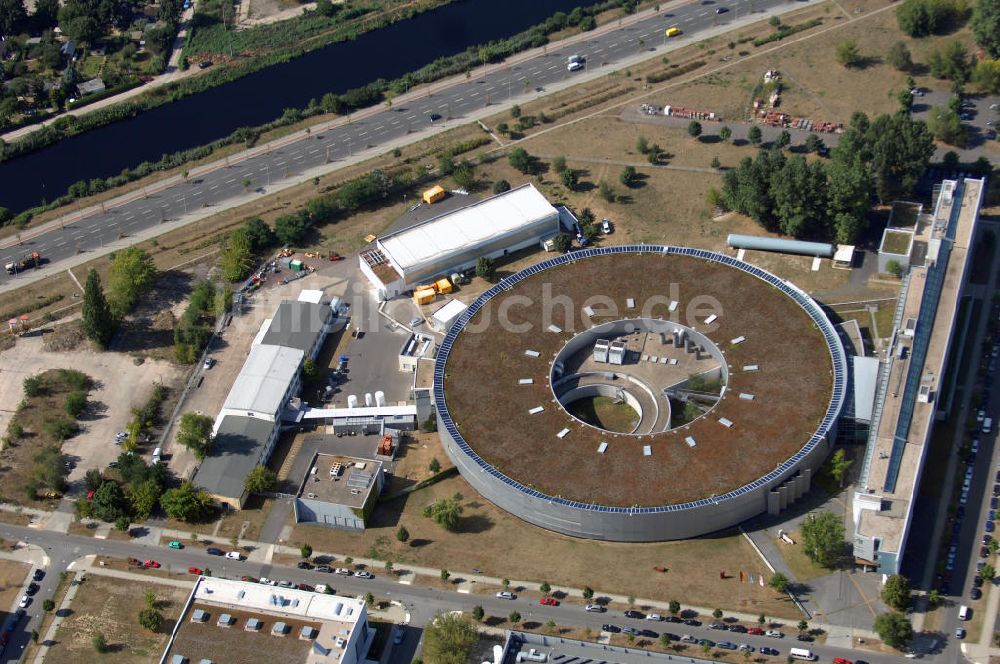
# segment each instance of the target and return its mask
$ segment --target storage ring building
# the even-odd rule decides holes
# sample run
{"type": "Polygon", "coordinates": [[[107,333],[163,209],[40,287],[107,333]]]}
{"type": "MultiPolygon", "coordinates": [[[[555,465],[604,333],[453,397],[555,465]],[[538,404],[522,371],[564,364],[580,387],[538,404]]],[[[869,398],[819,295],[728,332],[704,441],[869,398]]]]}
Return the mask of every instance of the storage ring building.
{"type": "Polygon", "coordinates": [[[688,538],[727,528],[765,512],[778,513],[808,490],[811,476],[828,454],[847,387],[846,357],[837,332],[817,303],[795,286],[758,267],[713,251],[661,245],[630,245],[578,251],[552,258],[504,278],[476,299],[449,330],[439,348],[434,373],[434,398],[441,441],[462,475],[484,498],[529,523],[573,537],[638,542],[688,538]],[[614,432],[576,418],[563,405],[576,390],[564,388],[567,381],[605,385],[589,394],[607,394],[610,385],[625,403],[659,401],[640,416],[640,430],[614,432]],[[703,377],[722,379],[721,396],[701,416],[675,420],[671,397],[698,386],[688,378],[709,366],[703,377]],[[591,349],[611,341],[625,346],[625,363],[596,365],[591,349]]]}

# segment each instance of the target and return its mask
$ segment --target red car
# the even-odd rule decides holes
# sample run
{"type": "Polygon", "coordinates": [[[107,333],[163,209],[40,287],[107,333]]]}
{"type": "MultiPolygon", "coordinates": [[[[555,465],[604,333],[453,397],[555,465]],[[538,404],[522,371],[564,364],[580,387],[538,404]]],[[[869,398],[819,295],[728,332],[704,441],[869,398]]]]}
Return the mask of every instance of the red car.
{"type": "Polygon", "coordinates": [[[256,577],[248,576],[241,576],[241,581],[245,582],[258,583],[258,579],[256,577]]]}
{"type": "Polygon", "coordinates": [[[143,567],[148,568],[156,569],[162,567],[157,561],[153,560],[147,560],[143,562],[143,567]]]}
{"type": "Polygon", "coordinates": [[[559,601],[554,598],[550,597],[543,597],[539,599],[539,604],[551,606],[555,606],[559,605],[559,601]]]}
{"type": "Polygon", "coordinates": [[[757,635],[763,635],[764,633],[763,629],[759,627],[750,627],[746,629],[748,634],[757,635]]]}
{"type": "Polygon", "coordinates": [[[844,658],[839,657],[835,657],[833,660],[833,664],[852,664],[851,661],[844,658]]]}
{"type": "Polygon", "coordinates": [[[192,566],[188,568],[188,573],[194,575],[201,575],[205,572],[203,570],[197,567],[192,566]]]}

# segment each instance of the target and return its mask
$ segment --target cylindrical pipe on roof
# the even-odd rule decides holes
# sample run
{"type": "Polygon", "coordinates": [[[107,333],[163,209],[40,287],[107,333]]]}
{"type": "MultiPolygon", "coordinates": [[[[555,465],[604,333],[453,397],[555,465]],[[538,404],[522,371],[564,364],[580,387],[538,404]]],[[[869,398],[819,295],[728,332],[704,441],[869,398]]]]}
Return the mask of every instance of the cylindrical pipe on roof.
{"type": "Polygon", "coordinates": [[[813,256],[820,256],[829,257],[833,255],[835,250],[833,245],[829,243],[821,243],[737,234],[729,234],[727,242],[731,247],[747,249],[799,254],[813,256]]]}

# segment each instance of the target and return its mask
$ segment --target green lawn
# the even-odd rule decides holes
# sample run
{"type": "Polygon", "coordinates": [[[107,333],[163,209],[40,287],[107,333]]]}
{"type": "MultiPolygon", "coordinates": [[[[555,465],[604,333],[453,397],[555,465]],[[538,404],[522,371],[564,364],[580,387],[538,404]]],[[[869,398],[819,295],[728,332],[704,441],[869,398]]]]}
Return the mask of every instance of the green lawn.
{"type": "Polygon", "coordinates": [[[910,245],[912,237],[911,233],[897,232],[889,230],[886,234],[882,249],[883,252],[899,255],[905,255],[910,245]]]}
{"type": "Polygon", "coordinates": [[[600,396],[598,397],[581,399],[570,404],[567,409],[571,414],[589,424],[611,431],[631,433],[640,419],[638,413],[625,403],[616,403],[612,398],[600,396]]]}

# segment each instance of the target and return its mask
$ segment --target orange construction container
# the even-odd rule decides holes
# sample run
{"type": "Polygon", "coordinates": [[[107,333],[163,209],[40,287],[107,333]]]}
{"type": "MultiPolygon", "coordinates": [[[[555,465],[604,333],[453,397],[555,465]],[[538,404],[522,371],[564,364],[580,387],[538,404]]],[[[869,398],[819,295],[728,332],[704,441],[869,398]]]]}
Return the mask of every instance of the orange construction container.
{"type": "Polygon", "coordinates": [[[451,293],[453,289],[452,283],[450,282],[448,278],[442,278],[435,282],[435,287],[438,293],[444,294],[451,293]]]}

